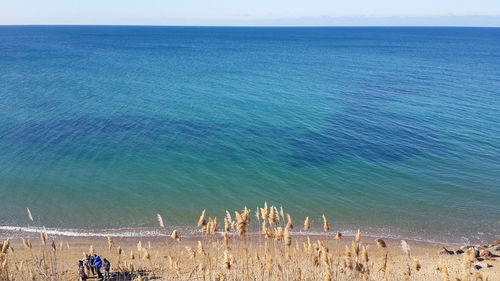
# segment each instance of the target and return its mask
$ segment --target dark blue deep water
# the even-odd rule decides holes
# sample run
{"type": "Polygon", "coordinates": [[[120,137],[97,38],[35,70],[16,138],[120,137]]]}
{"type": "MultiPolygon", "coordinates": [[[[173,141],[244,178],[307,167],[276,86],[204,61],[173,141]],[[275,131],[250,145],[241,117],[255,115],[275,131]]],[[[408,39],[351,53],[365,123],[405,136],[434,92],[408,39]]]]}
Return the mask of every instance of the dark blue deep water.
{"type": "Polygon", "coordinates": [[[500,237],[500,29],[488,28],[246,28],[194,27],[2,26],[0,30],[0,195],[1,200],[0,228],[7,230],[10,226],[91,229],[154,227],[156,213],[161,213],[168,226],[191,226],[204,207],[211,216],[223,216],[226,209],[254,208],[264,202],[283,207],[294,216],[297,225],[307,214],[319,228],[320,214],[327,214],[336,230],[348,232],[360,228],[366,233],[444,241],[487,240],[500,237]],[[27,220],[26,207],[30,208],[36,218],[33,224],[27,220]]]}

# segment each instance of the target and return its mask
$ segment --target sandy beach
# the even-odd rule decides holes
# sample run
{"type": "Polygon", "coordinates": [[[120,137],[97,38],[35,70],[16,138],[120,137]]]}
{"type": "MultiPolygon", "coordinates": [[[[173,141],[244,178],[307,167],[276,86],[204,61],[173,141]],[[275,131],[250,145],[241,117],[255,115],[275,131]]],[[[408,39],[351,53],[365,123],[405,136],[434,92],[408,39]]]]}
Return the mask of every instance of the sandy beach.
{"type": "MultiPolygon", "coordinates": [[[[297,235],[285,226],[266,227],[267,234],[245,233],[243,222],[238,220],[232,226],[226,225],[223,232],[213,229],[214,225],[202,221],[203,234],[185,237],[180,233],[148,238],[69,238],[40,234],[40,238],[31,240],[14,239],[4,243],[0,259],[1,263],[0,280],[78,280],[77,263],[88,253],[95,253],[111,261],[111,272],[118,274],[110,280],[331,280],[462,280],[500,280],[500,245],[498,241],[485,245],[448,245],[396,240],[378,240],[374,237],[354,236],[339,237],[334,231],[323,235],[297,235]]],[[[89,280],[98,280],[89,273],[89,280]]]]}

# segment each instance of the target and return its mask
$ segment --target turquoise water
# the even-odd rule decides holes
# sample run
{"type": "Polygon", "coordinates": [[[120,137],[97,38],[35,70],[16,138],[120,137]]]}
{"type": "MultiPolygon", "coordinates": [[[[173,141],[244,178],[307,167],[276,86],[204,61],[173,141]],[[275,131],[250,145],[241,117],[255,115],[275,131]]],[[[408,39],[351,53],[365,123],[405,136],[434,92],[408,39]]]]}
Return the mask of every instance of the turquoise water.
{"type": "Polygon", "coordinates": [[[59,229],[85,229],[148,228],[156,225],[155,215],[160,212],[168,226],[193,226],[201,209],[207,208],[209,215],[222,217],[225,211],[267,203],[282,206],[295,217],[297,226],[307,214],[318,224],[322,212],[329,216],[335,229],[349,232],[359,227],[367,233],[442,241],[487,240],[500,237],[500,29],[486,28],[278,28],[37,26],[27,27],[0,27],[0,196],[2,200],[0,226],[43,226],[59,229]],[[28,223],[26,207],[35,215],[35,223],[28,223]]]}

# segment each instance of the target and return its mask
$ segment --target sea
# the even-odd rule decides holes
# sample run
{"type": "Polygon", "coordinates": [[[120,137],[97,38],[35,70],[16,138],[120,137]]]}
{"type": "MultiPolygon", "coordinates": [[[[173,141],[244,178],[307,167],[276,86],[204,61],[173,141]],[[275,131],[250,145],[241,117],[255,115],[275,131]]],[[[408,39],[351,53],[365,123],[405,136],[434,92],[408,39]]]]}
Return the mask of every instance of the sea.
{"type": "MultiPolygon", "coordinates": [[[[312,219],[313,231],[322,232],[322,213],[329,218],[332,234],[339,232],[349,235],[360,229],[363,235],[420,241],[455,243],[485,242],[500,238],[500,28],[422,27],[185,27],[163,26],[0,26],[0,236],[15,237],[44,230],[56,236],[143,236],[161,234],[156,219],[160,213],[167,228],[184,229],[184,235],[197,234],[196,222],[203,209],[221,222],[226,213],[247,208],[254,211],[266,202],[292,215],[296,234],[305,234],[300,227],[306,215],[312,219]],[[28,218],[27,207],[32,212],[33,221],[28,218]]],[[[256,218],[252,216],[254,230],[258,231],[256,218]]]]}

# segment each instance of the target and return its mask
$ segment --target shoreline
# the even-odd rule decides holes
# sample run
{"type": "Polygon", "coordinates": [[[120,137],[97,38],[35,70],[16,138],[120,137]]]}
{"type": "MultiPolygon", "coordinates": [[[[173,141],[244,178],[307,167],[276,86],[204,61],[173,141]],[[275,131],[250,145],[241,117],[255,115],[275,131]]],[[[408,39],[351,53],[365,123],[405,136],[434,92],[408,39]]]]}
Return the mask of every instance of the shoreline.
{"type": "Polygon", "coordinates": [[[217,233],[195,236],[181,236],[179,242],[169,236],[143,237],[113,237],[111,241],[103,237],[58,237],[49,235],[45,245],[38,238],[31,240],[32,249],[27,248],[20,239],[11,240],[10,246],[14,250],[6,252],[12,257],[12,268],[19,264],[29,266],[39,257],[50,257],[60,271],[56,280],[77,280],[76,262],[83,258],[82,254],[93,252],[111,261],[113,272],[136,272],[132,279],[111,279],[114,280],[276,280],[268,278],[266,274],[272,274],[279,278],[283,278],[284,271],[292,280],[326,280],[325,273],[337,277],[330,280],[437,280],[443,280],[445,273],[451,280],[472,281],[498,280],[500,276],[500,244],[489,248],[493,254],[493,258],[483,259],[484,248],[478,248],[477,258],[470,262],[470,268],[464,271],[463,264],[469,257],[468,248],[455,245],[408,241],[408,254],[398,239],[385,239],[384,249],[371,236],[344,236],[340,239],[335,239],[334,235],[291,235],[291,244],[287,248],[285,237],[280,240],[265,238],[261,235],[249,235],[241,236],[232,232],[226,246],[222,235],[217,233]],[[323,261],[321,251],[328,253],[327,261],[323,261]],[[458,254],[442,253],[443,247],[458,254]],[[253,267],[264,267],[248,269],[246,263],[251,263],[253,267]],[[227,262],[232,263],[230,268],[224,267],[227,262]],[[204,271],[201,266],[214,268],[204,271]],[[358,254],[352,252],[355,244],[358,254]],[[381,269],[384,265],[386,268],[382,274],[381,269]],[[217,279],[221,273],[225,277],[217,279]],[[465,272],[469,279],[463,278],[465,272]],[[300,276],[307,273],[310,277],[300,276]],[[296,269],[284,269],[288,266],[296,269]],[[257,262],[260,258],[264,264],[257,262]],[[460,249],[465,250],[458,255],[460,249]],[[272,264],[265,265],[266,261],[272,264]]]}
{"type": "MultiPolygon", "coordinates": [[[[323,214],[321,222],[315,221],[312,225],[308,216],[303,222],[293,221],[291,215],[266,204],[254,212],[245,207],[241,212],[227,213],[222,219],[223,223],[215,217],[207,217],[204,209],[195,225],[178,227],[166,226],[160,214],[156,215],[158,226],[154,227],[85,230],[36,227],[18,227],[0,226],[0,241],[4,240],[0,256],[0,281],[33,280],[76,280],[78,276],[75,266],[90,254],[97,254],[111,262],[116,278],[110,280],[128,280],[132,281],[161,280],[267,281],[272,280],[346,280],[395,281],[408,280],[475,281],[498,280],[500,276],[500,241],[469,242],[455,243],[398,237],[389,234],[381,235],[360,231],[348,231],[337,228],[323,214]],[[9,275],[13,268],[18,276],[9,275]]],[[[32,221],[31,211],[27,209],[28,217],[32,221]]]]}
{"type": "MultiPolygon", "coordinates": [[[[194,238],[204,236],[199,230],[193,227],[185,226],[168,227],[164,230],[157,227],[116,228],[104,229],[52,228],[23,226],[0,226],[0,239],[8,239],[37,238],[40,232],[44,232],[51,236],[57,237],[63,239],[70,239],[74,240],[81,239],[97,240],[108,237],[139,239],[153,239],[158,236],[162,237],[166,237],[170,235],[169,233],[175,229],[181,232],[184,237],[192,237],[194,238]]],[[[497,239],[494,236],[493,239],[467,239],[464,237],[459,238],[441,235],[436,239],[423,238],[418,236],[407,236],[389,233],[381,233],[365,232],[360,229],[363,236],[367,237],[387,239],[388,240],[404,240],[434,245],[465,245],[487,243],[497,239]]],[[[289,232],[293,235],[302,236],[317,236],[322,237],[335,236],[337,230],[325,233],[319,229],[315,229],[308,231],[298,230],[289,232]]],[[[348,230],[338,230],[343,236],[352,237],[356,236],[356,229],[348,230]]],[[[251,229],[247,234],[257,236],[260,234],[260,229],[251,229]]]]}
{"type": "MultiPolygon", "coordinates": [[[[0,256],[0,280],[12,281],[23,280],[76,280],[85,270],[81,268],[77,271],[77,264],[88,258],[88,254],[96,254],[110,261],[116,277],[110,280],[138,281],[153,280],[212,280],[216,281],[321,280],[373,280],[412,280],[419,281],[440,280],[473,281],[498,280],[500,272],[500,241],[493,241],[485,245],[469,243],[450,243],[385,237],[364,232],[339,231],[323,214],[321,224],[316,221],[313,226],[308,216],[303,222],[293,223],[292,216],[266,203],[263,208],[259,208],[253,213],[247,208],[233,214],[227,212],[222,223],[214,217],[207,217],[203,210],[196,226],[166,227],[161,215],[157,214],[158,227],[105,230],[87,230],[83,232],[37,227],[0,227],[0,236],[8,234],[10,239],[3,241],[0,256]],[[12,270],[17,271],[15,276],[11,274],[12,270]]],[[[28,208],[28,219],[33,218],[28,208]]],[[[92,275],[88,269],[85,274],[92,275]]]]}

